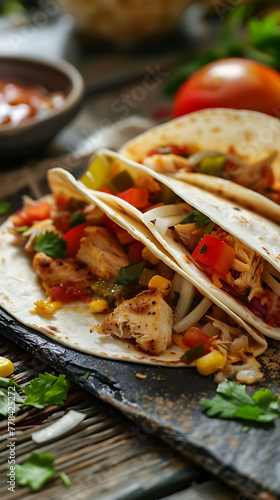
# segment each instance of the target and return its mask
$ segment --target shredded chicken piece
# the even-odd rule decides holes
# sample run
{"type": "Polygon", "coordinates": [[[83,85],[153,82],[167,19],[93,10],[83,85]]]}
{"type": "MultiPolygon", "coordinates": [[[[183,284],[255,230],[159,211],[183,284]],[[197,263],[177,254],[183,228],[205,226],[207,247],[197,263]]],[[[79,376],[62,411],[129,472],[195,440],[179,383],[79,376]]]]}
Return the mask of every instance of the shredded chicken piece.
{"type": "Polygon", "coordinates": [[[190,163],[187,159],[181,156],[172,153],[170,154],[157,154],[150,156],[146,157],[143,162],[147,167],[157,172],[164,173],[175,173],[179,170],[182,170],[186,172],[197,172],[198,168],[194,165],[190,163]]]}
{"type": "Polygon", "coordinates": [[[52,287],[58,285],[63,282],[68,281],[81,284],[83,286],[88,286],[87,279],[89,278],[89,274],[88,270],[80,268],[73,258],[53,258],[48,256],[42,252],[38,252],[34,255],[33,262],[33,267],[35,271],[48,287],[52,287]]]}
{"type": "Polygon", "coordinates": [[[155,195],[159,193],[160,189],[160,186],[158,182],[149,175],[145,173],[138,173],[135,179],[135,185],[140,188],[144,188],[148,189],[148,190],[151,195],[155,195]]]}
{"type": "MultiPolygon", "coordinates": [[[[104,227],[96,226],[87,226],[85,229],[85,234],[94,246],[100,249],[110,253],[116,256],[121,257],[127,260],[127,256],[122,246],[119,242],[109,231],[109,230],[104,227]]],[[[129,265],[129,260],[128,263],[123,265],[129,265]]]]}
{"type": "Polygon", "coordinates": [[[226,232],[219,228],[219,229],[211,233],[231,246],[235,251],[235,258],[233,264],[233,270],[226,275],[224,281],[230,285],[239,295],[243,295],[250,289],[248,300],[249,301],[254,297],[263,293],[264,291],[262,285],[262,276],[264,261],[264,259],[253,250],[248,247],[234,236],[226,232]]]}
{"type": "Polygon", "coordinates": [[[175,232],[179,237],[182,242],[192,253],[194,249],[195,249],[203,235],[204,229],[203,227],[197,227],[195,223],[189,223],[187,224],[179,224],[175,226],[174,227],[175,232]]]}
{"type": "Polygon", "coordinates": [[[278,154],[277,151],[272,151],[266,158],[262,159],[256,163],[252,164],[242,162],[242,164],[237,163],[235,169],[231,166],[230,172],[233,181],[241,185],[249,188],[255,191],[267,196],[266,188],[270,186],[265,181],[273,176],[272,164],[278,154]]]}
{"type": "Polygon", "coordinates": [[[110,313],[99,328],[101,332],[114,335],[124,339],[129,339],[134,338],[136,342],[143,350],[151,353],[157,355],[165,351],[167,347],[172,341],[172,329],[173,315],[172,310],[164,300],[159,290],[147,290],[128,300],[123,301],[111,314],[110,313]]]}
{"type": "Polygon", "coordinates": [[[83,237],[80,242],[80,247],[76,255],[76,260],[82,262],[87,265],[90,272],[94,275],[106,281],[112,281],[115,279],[120,268],[129,265],[129,260],[125,253],[119,256],[108,251],[102,249],[95,246],[88,237],[83,237]]]}

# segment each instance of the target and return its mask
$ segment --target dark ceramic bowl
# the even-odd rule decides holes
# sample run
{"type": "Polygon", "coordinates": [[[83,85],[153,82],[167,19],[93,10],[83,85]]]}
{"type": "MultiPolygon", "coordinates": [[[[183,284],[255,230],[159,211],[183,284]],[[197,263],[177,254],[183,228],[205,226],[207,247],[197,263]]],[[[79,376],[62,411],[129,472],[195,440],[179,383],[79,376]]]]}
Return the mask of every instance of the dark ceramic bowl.
{"type": "Polygon", "coordinates": [[[5,162],[12,162],[21,160],[38,153],[77,113],[84,91],[84,84],[80,73],[70,64],[62,60],[53,62],[24,57],[0,56],[0,78],[8,80],[41,85],[51,92],[58,91],[63,92],[65,96],[64,104],[59,108],[52,110],[45,116],[32,118],[24,122],[17,125],[0,125],[0,167],[5,168],[5,162]]]}

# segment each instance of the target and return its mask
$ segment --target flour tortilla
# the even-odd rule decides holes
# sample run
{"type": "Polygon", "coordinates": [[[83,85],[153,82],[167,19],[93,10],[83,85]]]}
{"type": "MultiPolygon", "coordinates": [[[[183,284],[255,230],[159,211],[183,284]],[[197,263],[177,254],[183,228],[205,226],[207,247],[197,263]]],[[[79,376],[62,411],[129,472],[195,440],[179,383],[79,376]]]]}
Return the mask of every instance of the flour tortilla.
{"type": "MultiPolygon", "coordinates": [[[[15,245],[15,237],[7,230],[10,224],[8,220],[0,229],[0,305],[4,309],[21,323],[36,330],[66,346],[82,352],[109,359],[162,366],[177,367],[187,367],[179,361],[183,351],[173,343],[163,354],[156,356],[143,352],[133,344],[111,336],[97,334],[96,327],[104,320],[106,315],[92,315],[87,304],[77,302],[64,305],[61,309],[57,310],[52,318],[47,318],[29,313],[36,300],[45,300],[45,294],[41,284],[31,265],[31,261],[21,246],[15,245]]],[[[53,193],[64,193],[72,197],[85,200],[95,204],[115,222],[125,229],[136,239],[140,241],[146,246],[160,259],[177,272],[185,274],[144,225],[141,221],[137,213],[130,214],[127,210],[126,204],[118,203],[108,205],[101,192],[99,197],[81,183],[77,182],[72,175],[61,169],[53,169],[49,174],[49,183],[53,193]]],[[[248,325],[226,306],[215,299],[214,301],[227,312],[250,334],[250,343],[256,357],[264,352],[267,346],[265,339],[255,329],[248,325]]],[[[211,293],[207,290],[206,296],[211,297],[211,293]]]]}
{"type": "MultiPolygon", "coordinates": [[[[275,150],[278,154],[273,164],[275,179],[280,180],[280,123],[278,119],[264,114],[245,110],[221,109],[208,109],[189,114],[151,129],[126,143],[119,152],[127,158],[141,163],[150,149],[166,144],[173,144],[181,146],[190,146],[190,150],[201,151],[215,151],[227,154],[233,145],[237,155],[245,156],[245,160],[252,164],[264,158],[275,150]]],[[[256,212],[270,219],[280,223],[280,205],[256,192],[225,179],[198,173],[188,173],[180,172],[169,175],[217,194],[256,212]]]]}
{"type": "MultiPolygon", "coordinates": [[[[144,172],[171,188],[179,197],[204,214],[226,231],[233,235],[259,254],[275,268],[280,272],[280,226],[273,222],[237,204],[194,186],[175,179],[171,179],[163,175],[153,171],[144,166],[125,158],[117,153],[104,149],[99,151],[100,155],[114,159],[125,168],[135,177],[140,172],[144,172]]],[[[260,332],[269,337],[280,340],[280,328],[273,328],[252,313],[241,300],[233,297],[223,290],[216,287],[210,278],[194,264],[186,261],[187,249],[167,234],[165,236],[157,230],[153,223],[145,221],[145,216],[122,200],[117,202],[114,196],[98,192],[97,197],[102,196],[108,204],[113,203],[125,206],[129,213],[140,216],[145,225],[153,234],[157,240],[172,257],[184,272],[187,279],[193,283],[203,294],[210,297],[215,302],[227,307],[246,322],[253,326],[260,332]]]]}

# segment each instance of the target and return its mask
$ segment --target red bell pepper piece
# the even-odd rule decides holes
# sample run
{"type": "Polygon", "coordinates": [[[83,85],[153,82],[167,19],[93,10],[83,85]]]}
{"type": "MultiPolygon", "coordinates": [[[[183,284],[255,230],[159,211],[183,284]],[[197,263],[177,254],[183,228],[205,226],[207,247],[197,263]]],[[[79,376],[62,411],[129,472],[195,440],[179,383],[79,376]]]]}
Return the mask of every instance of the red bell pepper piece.
{"type": "Polygon", "coordinates": [[[85,227],[86,223],[82,223],[74,227],[67,232],[63,237],[63,238],[67,243],[67,254],[72,257],[76,257],[75,256],[78,251],[80,245],[80,241],[81,239],[85,234],[85,227]]]}
{"type": "Polygon", "coordinates": [[[217,272],[224,275],[228,273],[232,265],[233,260],[235,256],[235,252],[233,248],[223,241],[216,237],[209,234],[206,234],[199,243],[193,252],[192,255],[195,260],[211,268],[217,272]]]}
{"type": "Polygon", "coordinates": [[[204,344],[206,353],[209,353],[210,351],[209,347],[212,345],[212,338],[205,333],[203,331],[196,327],[190,327],[185,333],[182,339],[183,344],[190,348],[192,348],[200,344],[204,344]]]}
{"type": "Polygon", "coordinates": [[[132,187],[116,195],[120,198],[126,201],[130,204],[139,209],[142,208],[146,207],[149,201],[149,192],[146,188],[142,188],[132,187]]]}
{"type": "Polygon", "coordinates": [[[82,300],[86,298],[83,293],[83,290],[76,284],[70,281],[65,282],[51,288],[50,291],[51,296],[53,300],[55,300],[59,301],[63,303],[67,303],[78,300],[82,300]]]}
{"type": "Polygon", "coordinates": [[[128,256],[129,260],[135,259],[134,260],[134,262],[137,263],[143,261],[142,253],[143,247],[144,249],[144,244],[138,241],[135,241],[137,242],[131,244],[129,247],[128,252],[128,256]]]}

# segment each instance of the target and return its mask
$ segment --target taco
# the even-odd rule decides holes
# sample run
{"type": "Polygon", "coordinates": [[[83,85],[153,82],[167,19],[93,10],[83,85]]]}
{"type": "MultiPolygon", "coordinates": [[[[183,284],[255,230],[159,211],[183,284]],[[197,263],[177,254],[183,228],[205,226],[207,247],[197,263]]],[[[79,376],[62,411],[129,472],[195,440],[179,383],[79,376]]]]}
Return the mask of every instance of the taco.
{"type": "Polygon", "coordinates": [[[143,224],[138,216],[120,206],[111,207],[95,194],[62,169],[55,169],[49,173],[49,182],[52,194],[36,202],[25,197],[25,205],[2,226],[0,234],[0,269],[1,273],[0,296],[0,305],[19,321],[71,348],[97,356],[140,363],[170,366],[185,366],[198,358],[204,362],[202,369],[203,374],[213,373],[213,365],[207,361],[209,354],[214,358],[214,370],[223,369],[231,374],[237,373],[238,380],[251,382],[262,377],[255,357],[266,350],[266,341],[256,330],[248,325],[225,305],[211,299],[211,293],[206,292],[204,296],[187,280],[184,273],[143,224]],[[186,336],[180,326],[174,329],[184,319],[188,322],[186,336]]]}
{"type": "Polygon", "coordinates": [[[207,109],[190,114],[156,127],[140,135],[123,146],[120,153],[130,159],[144,164],[151,169],[213,192],[269,218],[279,223],[280,219],[280,127],[279,120],[260,113],[227,109],[207,109]]]}
{"type": "Polygon", "coordinates": [[[209,293],[214,300],[218,300],[245,321],[253,326],[264,335],[280,340],[280,226],[236,204],[196,187],[151,171],[146,167],[126,159],[119,154],[104,150],[99,153],[104,160],[113,162],[112,171],[116,172],[116,168],[126,170],[134,184],[129,190],[116,194],[97,193],[109,204],[114,200],[120,206],[125,206],[135,217],[139,217],[139,211],[142,211],[141,219],[151,232],[184,272],[187,278],[205,294],[209,293]],[[144,184],[147,194],[140,197],[138,205],[129,194],[144,184]],[[142,208],[144,198],[146,198],[146,206],[142,208]]]}

